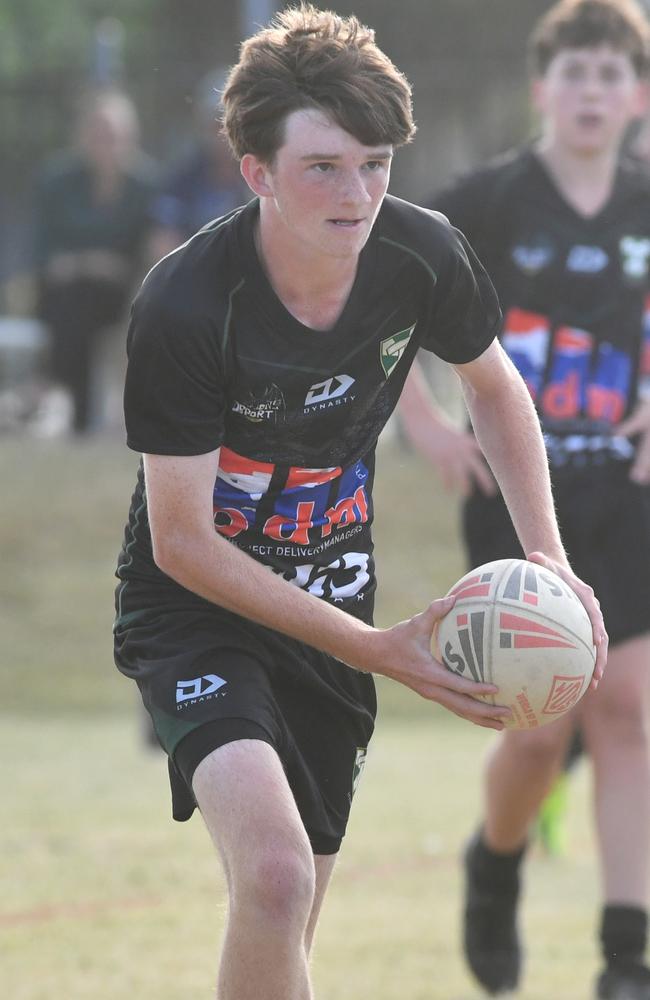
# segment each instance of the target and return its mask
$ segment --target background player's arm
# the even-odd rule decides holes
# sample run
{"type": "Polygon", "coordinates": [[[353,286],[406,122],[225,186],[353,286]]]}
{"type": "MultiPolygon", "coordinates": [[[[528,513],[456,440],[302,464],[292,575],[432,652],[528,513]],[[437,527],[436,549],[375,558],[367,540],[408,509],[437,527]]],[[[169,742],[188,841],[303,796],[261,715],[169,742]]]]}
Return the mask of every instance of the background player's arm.
{"type": "Polygon", "coordinates": [[[592,589],[572,573],[560,537],[554,510],[546,452],[537,414],[524,382],[498,341],[494,340],[481,356],[470,363],[454,366],[461,378],[464,396],[477,439],[499,484],[523,549],[528,558],[557,572],[575,591],[585,606],[592,623],[597,653],[597,660],[594,675],[596,684],[602,674],[606,660],[607,640],[600,608],[592,589]]]}
{"type": "Polygon", "coordinates": [[[473,683],[447,670],[430,655],[430,638],[435,622],[450,610],[454,600],[437,600],[424,612],[388,629],[375,629],[322,600],[296,588],[216,533],[212,508],[212,494],[218,467],[218,450],[204,455],[185,457],[144,455],[148,512],[154,557],[160,569],[186,588],[220,606],[321,649],[358,669],[387,675],[475,724],[502,729],[500,720],[509,712],[477,700],[479,695],[496,693],[493,685],[473,683]]]}
{"type": "Polygon", "coordinates": [[[635,440],[636,449],[634,461],[630,469],[630,479],[642,485],[650,485],[650,399],[642,399],[630,417],[614,428],[614,433],[629,437],[635,440]]]}
{"type": "Polygon", "coordinates": [[[457,490],[464,496],[469,495],[475,484],[485,495],[492,495],[496,492],[494,479],[473,433],[457,427],[436,402],[419,363],[415,361],[411,369],[400,398],[400,415],[404,429],[413,447],[434,466],[441,478],[445,488],[457,490]]]}

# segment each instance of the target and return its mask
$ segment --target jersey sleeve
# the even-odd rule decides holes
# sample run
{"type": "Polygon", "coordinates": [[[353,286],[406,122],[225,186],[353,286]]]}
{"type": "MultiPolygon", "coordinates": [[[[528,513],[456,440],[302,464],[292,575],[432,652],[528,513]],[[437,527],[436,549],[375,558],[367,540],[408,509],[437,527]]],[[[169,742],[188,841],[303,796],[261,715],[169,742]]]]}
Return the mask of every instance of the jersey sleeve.
{"type": "Polygon", "coordinates": [[[462,234],[445,221],[446,239],[446,250],[434,289],[429,322],[421,345],[451,364],[461,364],[469,362],[480,356],[500,331],[502,316],[495,290],[485,270],[462,234]]]}
{"type": "Polygon", "coordinates": [[[224,372],[219,333],[214,322],[205,317],[181,313],[172,305],[165,308],[163,303],[136,300],[132,310],[127,341],[128,366],[125,383],[124,406],[128,447],[144,453],[188,456],[208,453],[221,445],[224,433],[225,395],[224,372]]]}

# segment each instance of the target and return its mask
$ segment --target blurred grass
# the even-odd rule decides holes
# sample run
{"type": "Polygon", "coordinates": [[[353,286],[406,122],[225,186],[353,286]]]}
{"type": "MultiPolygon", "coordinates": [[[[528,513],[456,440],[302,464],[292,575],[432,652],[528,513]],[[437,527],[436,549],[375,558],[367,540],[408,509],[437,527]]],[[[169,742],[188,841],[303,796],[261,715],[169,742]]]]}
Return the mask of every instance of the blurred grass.
{"type": "MultiPolygon", "coordinates": [[[[0,832],[0,941],[3,995],[14,1000],[115,1000],[129,995],[141,1000],[186,1000],[211,996],[225,914],[225,889],[207,834],[197,817],[187,824],[174,824],[170,817],[164,760],[141,744],[132,717],[108,716],[74,721],[67,719],[16,719],[3,722],[0,738],[1,757],[18,762],[7,770],[4,794],[7,818],[0,832]]],[[[317,1000],[478,1000],[480,995],[464,971],[458,944],[460,893],[458,853],[476,817],[480,761],[490,737],[433,709],[429,718],[385,717],[372,746],[342,853],[323,912],[313,963],[317,1000]]],[[[535,852],[528,871],[524,924],[530,950],[523,1000],[586,1000],[596,967],[593,924],[594,866],[587,825],[586,784],[581,771],[572,785],[569,856],[550,860],[535,852]]]]}
{"type": "Polygon", "coordinates": [[[0,669],[4,710],[27,713],[110,712],[124,707],[133,698],[112,665],[111,645],[113,573],[139,458],[111,438],[76,443],[44,442],[16,438],[0,441],[0,474],[3,516],[0,520],[0,628],[3,639],[3,654],[0,669]]]}
{"type": "MultiPolygon", "coordinates": [[[[143,745],[134,689],[113,668],[111,650],[113,571],[138,460],[117,441],[104,438],[78,445],[0,440],[3,515],[0,521],[1,579],[0,754],[5,764],[5,821],[0,829],[0,923],[2,995],[17,1000],[110,1000],[130,994],[138,1000],[182,1000],[211,996],[225,907],[224,887],[207,835],[198,819],[184,825],[171,822],[164,759],[143,745]]],[[[318,1000],[470,1000],[479,996],[465,973],[458,949],[459,851],[480,810],[480,764],[491,734],[465,724],[388,681],[380,683],[380,718],[339,865],[323,913],[313,966],[318,1000]]],[[[434,476],[392,441],[381,448],[377,485],[377,558],[381,583],[377,610],[378,624],[389,624],[418,610],[449,587],[463,570],[456,525],[456,501],[440,493],[434,476]]],[[[525,924],[531,949],[524,1000],[586,1000],[595,970],[595,865],[589,825],[586,776],[581,769],[572,784],[569,856],[551,861],[536,852],[529,868],[525,924]]]]}

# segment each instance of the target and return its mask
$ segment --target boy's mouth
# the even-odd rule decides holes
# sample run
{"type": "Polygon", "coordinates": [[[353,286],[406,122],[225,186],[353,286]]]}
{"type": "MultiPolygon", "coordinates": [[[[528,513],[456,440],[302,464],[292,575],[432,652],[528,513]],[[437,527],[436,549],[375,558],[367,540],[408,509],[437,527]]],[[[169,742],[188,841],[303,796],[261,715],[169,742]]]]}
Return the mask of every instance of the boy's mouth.
{"type": "Polygon", "coordinates": [[[579,126],[586,128],[595,128],[601,126],[603,122],[603,115],[595,112],[583,112],[577,116],[577,122],[579,126]]]}

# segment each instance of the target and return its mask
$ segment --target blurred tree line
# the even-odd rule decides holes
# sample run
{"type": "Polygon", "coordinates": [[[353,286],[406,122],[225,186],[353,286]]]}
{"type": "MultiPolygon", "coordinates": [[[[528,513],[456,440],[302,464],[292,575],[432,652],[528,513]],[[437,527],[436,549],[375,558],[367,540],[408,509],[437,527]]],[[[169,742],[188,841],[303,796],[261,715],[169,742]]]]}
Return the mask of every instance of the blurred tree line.
{"type": "MultiPolygon", "coordinates": [[[[192,112],[198,81],[210,71],[236,61],[239,41],[253,26],[256,15],[264,20],[283,4],[256,0],[47,0],[0,0],[0,125],[4,153],[0,160],[0,211],[5,235],[0,245],[0,279],[25,265],[30,198],[35,171],[46,156],[67,143],[76,102],[88,84],[118,80],[134,98],[141,116],[143,148],[164,163],[194,127],[192,112]]],[[[415,200],[424,196],[453,173],[521,139],[529,130],[524,42],[534,20],[552,4],[548,0],[333,0],[326,4],[342,14],[354,13],[375,28],[378,41],[414,84],[418,137],[397,159],[392,191],[415,200]]]]}

